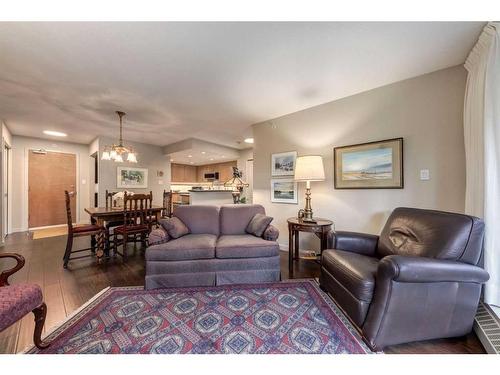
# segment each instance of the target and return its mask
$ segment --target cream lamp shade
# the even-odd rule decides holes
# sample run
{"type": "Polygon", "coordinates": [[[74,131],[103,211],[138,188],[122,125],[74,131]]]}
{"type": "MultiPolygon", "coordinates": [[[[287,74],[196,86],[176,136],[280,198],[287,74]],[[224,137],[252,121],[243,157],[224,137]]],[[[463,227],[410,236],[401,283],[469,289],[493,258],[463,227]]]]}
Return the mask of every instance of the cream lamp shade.
{"type": "Polygon", "coordinates": [[[294,177],[294,181],[321,181],[325,180],[325,176],[322,157],[318,155],[310,155],[308,156],[301,156],[296,159],[296,163],[294,177]]]}

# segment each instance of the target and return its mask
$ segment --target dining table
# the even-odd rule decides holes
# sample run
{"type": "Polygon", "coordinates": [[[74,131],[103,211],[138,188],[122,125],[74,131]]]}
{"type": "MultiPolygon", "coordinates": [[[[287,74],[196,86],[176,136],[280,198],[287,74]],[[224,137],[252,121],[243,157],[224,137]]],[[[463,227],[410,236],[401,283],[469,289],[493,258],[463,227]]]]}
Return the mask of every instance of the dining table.
{"type": "MultiPolygon", "coordinates": [[[[123,220],[124,216],[124,206],[107,206],[105,207],[90,207],[83,209],[90,215],[91,223],[104,227],[106,222],[110,222],[123,220]]],[[[152,214],[156,216],[156,222],[158,222],[164,209],[162,206],[153,205],[152,207],[148,209],[152,214]]],[[[105,240],[105,247],[104,252],[109,255],[109,243],[105,240]]],[[[94,248],[96,244],[95,236],[92,236],[92,248],[94,248]]]]}

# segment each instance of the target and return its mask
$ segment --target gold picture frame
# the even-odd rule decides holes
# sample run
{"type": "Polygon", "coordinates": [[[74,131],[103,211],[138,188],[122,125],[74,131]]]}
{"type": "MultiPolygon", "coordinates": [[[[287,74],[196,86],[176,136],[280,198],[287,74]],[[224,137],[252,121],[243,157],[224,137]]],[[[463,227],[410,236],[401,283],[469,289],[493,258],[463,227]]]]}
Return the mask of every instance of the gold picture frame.
{"type": "Polygon", "coordinates": [[[377,141],[334,148],[334,185],[335,189],[402,189],[404,185],[403,152],[403,138],[394,138],[385,140],[377,141]]]}

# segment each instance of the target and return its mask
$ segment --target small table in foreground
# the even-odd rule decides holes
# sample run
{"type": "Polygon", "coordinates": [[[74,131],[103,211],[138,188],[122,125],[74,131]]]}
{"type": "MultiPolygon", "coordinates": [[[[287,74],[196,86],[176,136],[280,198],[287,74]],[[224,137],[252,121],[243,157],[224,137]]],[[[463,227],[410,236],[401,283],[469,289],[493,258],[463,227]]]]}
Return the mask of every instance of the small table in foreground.
{"type": "Polygon", "coordinates": [[[320,240],[320,248],[321,254],[327,245],[327,235],[333,225],[333,221],[320,218],[314,218],[315,223],[305,222],[301,219],[294,217],[288,219],[289,241],[289,274],[293,275],[293,262],[295,259],[299,260],[299,232],[307,232],[314,233],[320,240]]]}

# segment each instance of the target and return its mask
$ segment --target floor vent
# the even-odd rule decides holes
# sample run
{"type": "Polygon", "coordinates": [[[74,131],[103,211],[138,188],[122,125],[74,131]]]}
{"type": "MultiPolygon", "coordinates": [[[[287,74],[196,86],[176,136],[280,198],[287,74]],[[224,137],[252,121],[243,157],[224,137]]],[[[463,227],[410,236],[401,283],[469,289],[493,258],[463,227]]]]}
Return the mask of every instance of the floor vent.
{"type": "Polygon", "coordinates": [[[500,354],[500,322],[490,307],[480,302],[474,323],[474,330],[488,354],[500,354]]]}

